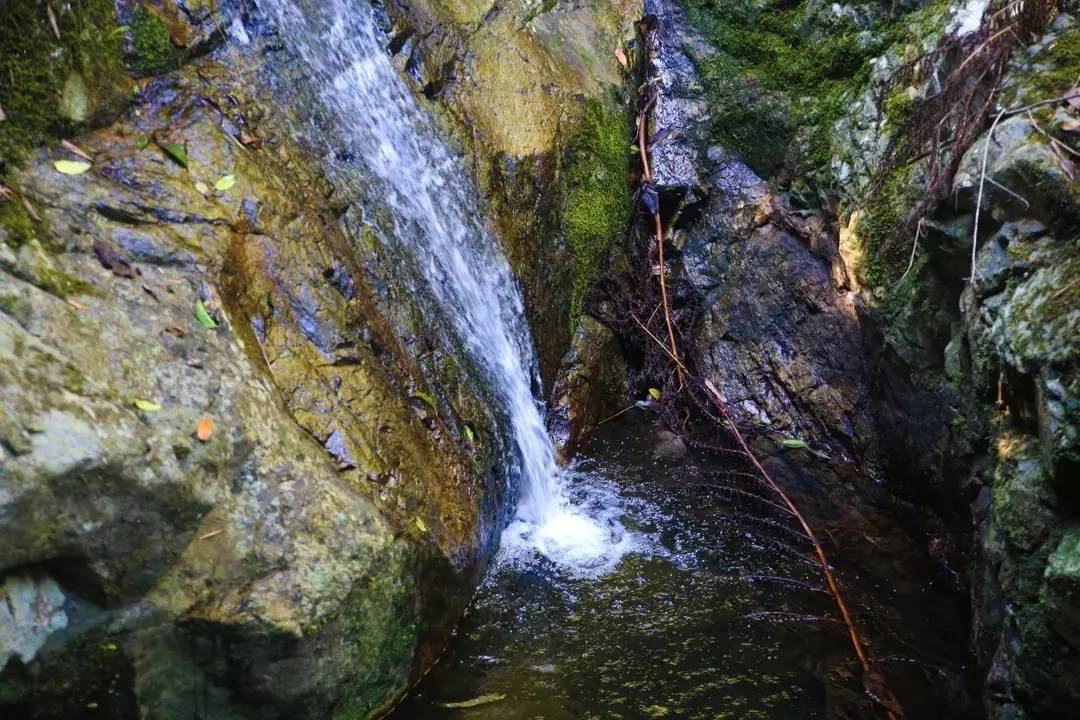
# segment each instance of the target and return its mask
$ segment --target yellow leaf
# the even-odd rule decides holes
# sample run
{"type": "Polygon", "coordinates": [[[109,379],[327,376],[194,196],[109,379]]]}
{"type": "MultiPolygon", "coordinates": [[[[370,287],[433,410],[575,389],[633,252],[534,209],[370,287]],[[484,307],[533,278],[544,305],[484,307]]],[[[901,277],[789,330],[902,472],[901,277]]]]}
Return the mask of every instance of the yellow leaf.
{"type": "Polygon", "coordinates": [[[231,174],[228,174],[223,176],[216,181],[214,186],[217,191],[226,191],[230,189],[234,186],[236,181],[235,176],[231,174]]]}
{"type": "Polygon", "coordinates": [[[150,400],[142,399],[136,399],[134,402],[135,407],[144,412],[155,412],[161,410],[161,405],[150,400]]]}
{"type": "Polygon", "coordinates": [[[662,399],[662,393],[659,389],[655,388],[649,388],[648,393],[654,400],[659,401],[662,399]]]}
{"type": "Polygon", "coordinates": [[[424,521],[419,517],[414,518],[414,522],[417,528],[422,532],[428,532],[428,527],[424,521]]]}
{"type": "Polygon", "coordinates": [[[91,163],[83,161],[57,160],[53,163],[55,169],[61,173],[67,175],[79,175],[85,172],[91,168],[91,163]]]}

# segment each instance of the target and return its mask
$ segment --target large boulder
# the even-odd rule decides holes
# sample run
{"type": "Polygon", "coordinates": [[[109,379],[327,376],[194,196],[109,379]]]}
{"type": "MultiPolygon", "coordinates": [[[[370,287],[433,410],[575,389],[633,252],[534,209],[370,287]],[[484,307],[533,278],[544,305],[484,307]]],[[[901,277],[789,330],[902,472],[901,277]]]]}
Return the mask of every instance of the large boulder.
{"type": "Polygon", "coordinates": [[[288,114],[260,92],[254,55],[228,48],[169,79],[150,81],[130,114],[106,129],[73,139],[95,162],[81,175],[59,173],[52,160],[72,157],[55,147],[34,153],[10,181],[21,197],[1,200],[11,213],[0,227],[0,566],[10,622],[0,637],[0,708],[21,717],[51,718],[93,707],[106,717],[365,717],[387,707],[434,659],[493,546],[506,481],[493,461],[502,448],[492,404],[476,375],[429,325],[423,301],[380,260],[358,217],[381,213],[377,198],[357,198],[344,214],[309,154],[289,140],[288,114]]]}

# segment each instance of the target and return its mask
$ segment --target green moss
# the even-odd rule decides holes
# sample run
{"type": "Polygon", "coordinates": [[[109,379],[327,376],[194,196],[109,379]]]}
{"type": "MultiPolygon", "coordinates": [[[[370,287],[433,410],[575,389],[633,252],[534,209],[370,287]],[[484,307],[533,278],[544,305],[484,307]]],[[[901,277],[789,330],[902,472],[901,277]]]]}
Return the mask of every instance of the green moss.
{"type": "Polygon", "coordinates": [[[921,196],[921,190],[913,180],[914,166],[909,166],[893,172],[870,202],[864,215],[858,223],[857,232],[863,244],[864,253],[857,271],[874,287],[893,286],[906,269],[911,246],[902,242],[897,230],[921,196]]]}
{"type": "Polygon", "coordinates": [[[806,29],[808,1],[794,6],[775,0],[760,3],[720,0],[689,0],[690,19],[719,52],[699,59],[710,107],[714,140],[741,155],[759,174],[772,175],[787,163],[792,175],[802,171],[823,173],[830,161],[832,129],[845,107],[845,98],[869,77],[869,59],[880,53],[891,37],[884,27],[872,27],[869,32],[862,32],[849,22],[829,29],[820,36],[811,36],[806,29]]]}
{"type": "Polygon", "coordinates": [[[1033,69],[1026,78],[1035,91],[1034,100],[1063,96],[1065,92],[1074,86],[1080,74],[1080,25],[1073,25],[1058,38],[1044,49],[1034,58],[1033,69]]]}
{"type": "Polygon", "coordinates": [[[583,309],[584,300],[589,289],[606,267],[612,241],[623,236],[629,219],[630,207],[627,179],[629,145],[626,139],[627,129],[623,115],[608,110],[601,101],[592,100],[587,103],[583,117],[568,146],[568,164],[565,174],[566,201],[564,226],[571,253],[572,279],[570,311],[571,327],[575,327],[583,309]]]}
{"type": "Polygon", "coordinates": [[[17,162],[28,149],[45,143],[55,134],[72,132],[83,126],[102,123],[121,110],[128,99],[131,85],[122,61],[121,37],[117,31],[115,11],[111,0],[81,0],[53,5],[60,38],[53,33],[44,0],[10,0],[0,6],[0,101],[7,118],[0,126],[0,165],[17,162]],[[64,102],[66,87],[69,101],[64,102]],[[80,97],[70,97],[76,90],[80,97]]]}
{"type": "Polygon", "coordinates": [[[130,26],[133,44],[133,53],[131,57],[131,66],[138,75],[154,75],[173,69],[179,64],[181,57],[179,50],[172,44],[167,25],[144,6],[140,6],[133,14],[130,26]]]}
{"type": "Polygon", "coordinates": [[[4,243],[13,248],[18,248],[35,236],[35,232],[32,220],[26,211],[18,201],[14,199],[0,200],[0,230],[4,243]]]}

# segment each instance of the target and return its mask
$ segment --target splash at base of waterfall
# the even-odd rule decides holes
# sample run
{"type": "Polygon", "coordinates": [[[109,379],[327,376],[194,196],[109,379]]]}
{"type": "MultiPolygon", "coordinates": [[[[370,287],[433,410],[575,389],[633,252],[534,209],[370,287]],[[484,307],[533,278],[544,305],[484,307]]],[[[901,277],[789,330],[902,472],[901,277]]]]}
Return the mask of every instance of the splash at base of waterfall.
{"type": "Polygon", "coordinates": [[[555,485],[559,491],[539,502],[535,498],[525,497],[519,504],[516,516],[503,532],[496,564],[522,569],[546,564],[575,577],[597,577],[613,571],[625,555],[645,550],[646,538],[623,525],[625,509],[616,487],[602,476],[572,465],[558,470],[555,485]]]}

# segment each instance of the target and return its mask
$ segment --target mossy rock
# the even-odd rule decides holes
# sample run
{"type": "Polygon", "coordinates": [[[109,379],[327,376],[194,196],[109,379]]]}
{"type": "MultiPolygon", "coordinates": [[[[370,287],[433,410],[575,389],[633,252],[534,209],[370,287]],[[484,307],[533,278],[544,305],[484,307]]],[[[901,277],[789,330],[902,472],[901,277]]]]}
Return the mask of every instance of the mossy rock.
{"type": "Polygon", "coordinates": [[[44,0],[11,0],[0,8],[0,104],[7,118],[0,126],[0,164],[16,163],[31,148],[44,143],[54,134],[75,132],[85,127],[99,126],[115,117],[129,102],[133,86],[123,63],[122,33],[119,29],[112,0],[81,0],[51,5],[44,0]],[[54,32],[47,7],[52,7],[59,38],[54,32]]]}

